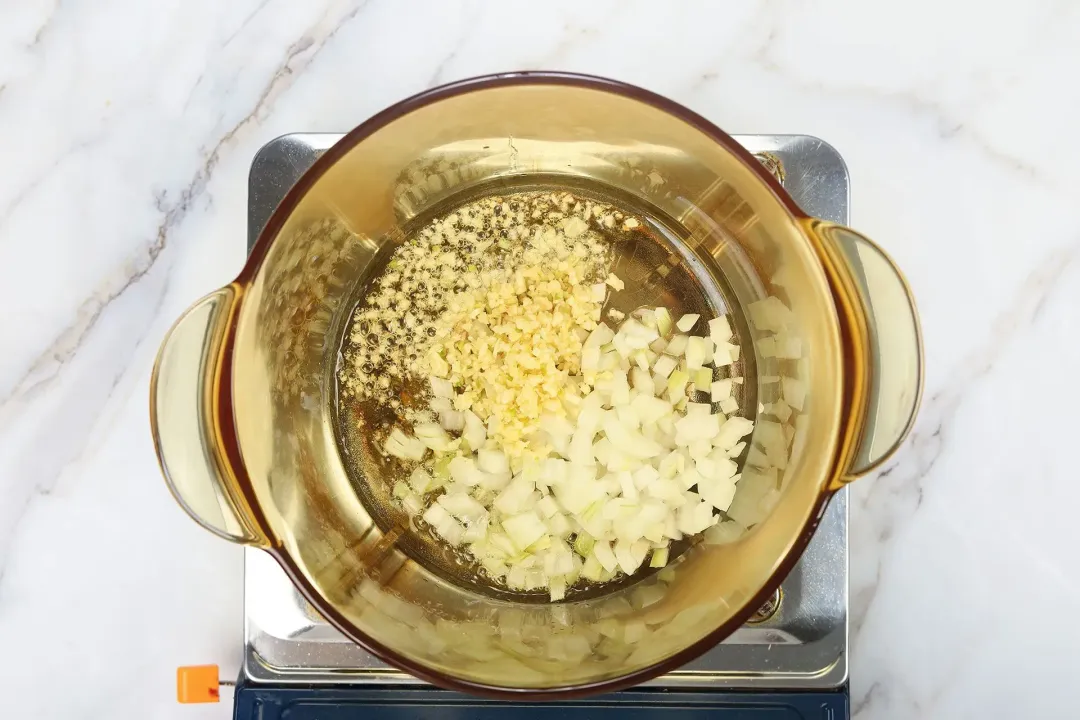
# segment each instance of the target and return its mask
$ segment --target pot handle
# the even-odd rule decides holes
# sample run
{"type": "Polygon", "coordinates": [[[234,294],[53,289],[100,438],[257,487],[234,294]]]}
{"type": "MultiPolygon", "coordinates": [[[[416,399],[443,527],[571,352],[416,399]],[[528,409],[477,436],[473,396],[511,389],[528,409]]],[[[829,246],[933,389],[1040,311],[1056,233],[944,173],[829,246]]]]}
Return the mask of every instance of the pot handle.
{"type": "Polygon", "coordinates": [[[847,271],[850,281],[848,289],[854,300],[860,304],[865,321],[865,346],[867,350],[867,401],[861,429],[856,429],[855,448],[848,467],[832,483],[830,489],[837,489],[877,468],[895,453],[912,428],[921,399],[924,384],[923,347],[920,323],[914,299],[905,277],[889,256],[870,239],[844,226],[815,219],[808,223],[809,229],[827,248],[847,271]]]}
{"type": "Polygon", "coordinates": [[[237,304],[237,290],[229,285],[206,296],[190,307],[176,322],[165,337],[153,368],[150,389],[150,418],[154,445],[165,481],[177,502],[198,524],[221,538],[243,544],[264,546],[268,544],[237,486],[235,467],[223,450],[216,406],[220,369],[225,361],[225,341],[237,304]]]}

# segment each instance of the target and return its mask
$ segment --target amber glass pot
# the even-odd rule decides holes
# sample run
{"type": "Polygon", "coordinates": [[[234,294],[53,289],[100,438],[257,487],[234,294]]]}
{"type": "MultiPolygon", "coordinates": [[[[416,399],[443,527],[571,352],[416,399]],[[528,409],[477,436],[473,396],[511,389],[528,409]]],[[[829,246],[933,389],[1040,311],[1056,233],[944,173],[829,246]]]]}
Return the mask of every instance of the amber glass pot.
{"type": "Polygon", "coordinates": [[[707,120],[660,96],[611,80],[566,74],[516,73],[462,81],[409,98],[363,123],[326,152],[289,192],[271,218],[236,280],[200,300],[179,319],[162,344],[151,384],[151,428],[163,473],[178,502],[203,527],[228,540],[271,552],[318,612],[351,639],[391,664],[441,686],[485,694],[551,697],[619,689],[671,670],[711,647],[741,625],[795,565],[834,491],[876,467],[896,449],[913,423],[922,388],[922,347],[916,310],[902,274],[875,244],[848,228],[806,216],[755,158],[707,120]],[[783,327],[751,313],[741,314],[743,408],[757,423],[725,533],[691,547],[663,571],[599,596],[551,604],[507,601],[435,573],[399,548],[400,527],[379,527],[362,501],[356,484],[386,479],[351,477],[340,454],[332,410],[337,342],[359,285],[370,281],[378,258],[429,208],[493,181],[508,185],[540,176],[594,187],[631,200],[678,229],[668,260],[627,280],[633,289],[664,291],[662,280],[677,266],[690,265],[708,298],[710,279],[724,283],[732,311],[772,296],[790,310],[783,327]],[[788,410],[768,415],[782,397],[788,410]]]}

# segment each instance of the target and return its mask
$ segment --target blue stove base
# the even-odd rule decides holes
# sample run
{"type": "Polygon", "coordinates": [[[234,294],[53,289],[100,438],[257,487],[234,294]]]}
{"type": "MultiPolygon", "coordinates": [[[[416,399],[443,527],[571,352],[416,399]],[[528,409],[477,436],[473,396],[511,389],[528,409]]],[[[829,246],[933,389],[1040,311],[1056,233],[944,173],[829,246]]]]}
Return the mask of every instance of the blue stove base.
{"type": "Polygon", "coordinates": [[[849,720],[849,695],[846,687],[830,692],[714,692],[636,689],[578,700],[554,702],[518,702],[489,700],[437,689],[339,685],[325,686],[278,686],[240,682],[235,691],[234,720],[452,720],[545,720],[554,716],[564,720],[660,720],[667,717],[687,720],[849,720]]]}

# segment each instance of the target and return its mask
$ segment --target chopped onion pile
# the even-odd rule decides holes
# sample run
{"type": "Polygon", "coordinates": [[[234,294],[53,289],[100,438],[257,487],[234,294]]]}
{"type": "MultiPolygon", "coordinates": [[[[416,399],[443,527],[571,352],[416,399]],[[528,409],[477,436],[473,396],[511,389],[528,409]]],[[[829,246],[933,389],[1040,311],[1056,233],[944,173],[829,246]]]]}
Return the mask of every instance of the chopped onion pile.
{"type": "MultiPolygon", "coordinates": [[[[420,515],[439,537],[473,555],[490,576],[520,591],[547,588],[553,601],[563,599],[568,587],[581,579],[605,583],[620,573],[633,574],[644,565],[661,568],[668,563],[670,542],[708,530],[731,505],[740,476],[736,462],[755,423],[733,414],[740,410],[731,389],[741,378],[719,378],[718,369],[736,362],[740,352],[724,315],[708,322],[708,336],[689,335],[701,318],[688,314],[674,323],[666,308],[637,310],[614,331],[598,322],[582,344],[577,374],[566,378],[556,402],[547,402],[532,435],[511,453],[498,444],[495,429],[470,410],[461,411],[454,386],[441,377],[431,377],[432,404],[441,422],[417,425],[412,438],[396,428],[384,444],[386,453],[405,460],[422,461],[431,450],[433,457],[393,490],[410,515],[420,515]]],[[[622,286],[612,275],[606,285],[622,286]]]]}

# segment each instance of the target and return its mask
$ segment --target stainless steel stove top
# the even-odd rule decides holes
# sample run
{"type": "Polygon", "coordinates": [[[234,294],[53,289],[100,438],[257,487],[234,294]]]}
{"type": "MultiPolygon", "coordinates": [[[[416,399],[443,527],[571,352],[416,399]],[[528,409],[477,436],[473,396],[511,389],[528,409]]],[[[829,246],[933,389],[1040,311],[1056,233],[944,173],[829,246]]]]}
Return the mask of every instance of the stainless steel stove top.
{"type": "MultiPolygon", "coordinates": [[[[847,680],[848,572],[847,491],[836,494],[802,559],[782,585],[778,608],[760,621],[745,625],[721,644],[679,670],[648,682],[652,686],[714,688],[833,688],[847,680]]],[[[341,635],[310,608],[272,558],[261,551],[247,549],[245,559],[245,640],[244,675],[253,682],[292,683],[370,683],[418,685],[422,682],[390,667],[341,635]]],[[[813,137],[796,135],[738,135],[734,138],[782,176],[785,187],[808,214],[846,224],[849,216],[849,177],[843,160],[832,147],[813,137]]],[[[275,139],[262,148],[253,161],[249,177],[248,249],[286,192],[319,155],[342,136],[335,134],[291,134],[275,139]]]]}

